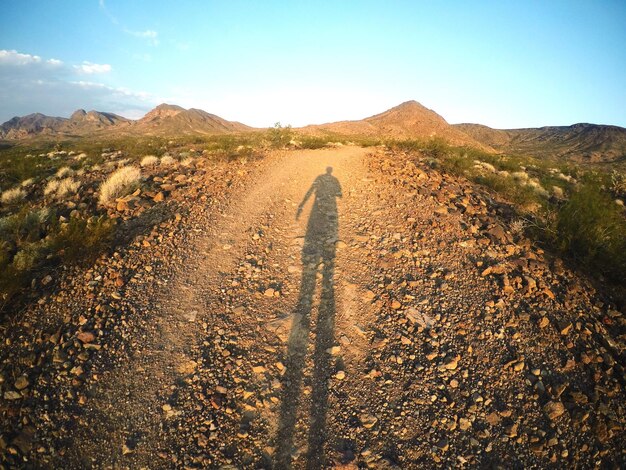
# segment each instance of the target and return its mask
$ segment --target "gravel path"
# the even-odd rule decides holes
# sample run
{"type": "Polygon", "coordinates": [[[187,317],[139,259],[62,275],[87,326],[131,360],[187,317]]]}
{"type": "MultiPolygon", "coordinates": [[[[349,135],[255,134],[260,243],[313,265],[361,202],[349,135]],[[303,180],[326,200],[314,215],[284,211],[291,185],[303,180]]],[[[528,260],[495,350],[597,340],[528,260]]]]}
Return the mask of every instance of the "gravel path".
{"type": "Polygon", "coordinates": [[[191,177],[189,190],[181,192],[169,218],[87,272],[69,272],[50,295],[5,328],[7,342],[2,351],[2,422],[6,427],[0,445],[6,465],[64,468],[405,468],[465,466],[518,468],[618,466],[625,460],[624,319],[587,281],[533,246],[511,224],[512,211],[463,179],[439,174],[419,157],[349,146],[331,149],[279,153],[258,162],[211,167],[191,177]]]}

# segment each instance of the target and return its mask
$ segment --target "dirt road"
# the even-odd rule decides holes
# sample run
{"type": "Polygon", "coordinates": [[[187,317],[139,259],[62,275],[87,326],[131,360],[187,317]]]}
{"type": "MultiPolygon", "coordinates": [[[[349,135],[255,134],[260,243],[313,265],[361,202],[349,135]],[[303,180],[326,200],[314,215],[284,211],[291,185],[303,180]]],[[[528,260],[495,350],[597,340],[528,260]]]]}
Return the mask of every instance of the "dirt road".
{"type": "Polygon", "coordinates": [[[123,318],[124,360],[95,366],[91,376],[70,393],[75,412],[71,417],[50,411],[29,435],[34,442],[54,442],[52,452],[42,443],[42,457],[30,456],[44,466],[115,468],[358,468],[412,468],[435,465],[528,467],[552,464],[585,466],[623,461],[624,393],[618,354],[602,339],[618,336],[599,321],[612,310],[599,302],[590,285],[538,250],[508,226],[510,211],[459,178],[439,175],[423,162],[356,147],[290,152],[272,157],[234,191],[226,205],[201,219],[189,220],[189,235],[155,273],[136,261],[132,269],[143,273],[120,292],[134,314],[123,318]]]}

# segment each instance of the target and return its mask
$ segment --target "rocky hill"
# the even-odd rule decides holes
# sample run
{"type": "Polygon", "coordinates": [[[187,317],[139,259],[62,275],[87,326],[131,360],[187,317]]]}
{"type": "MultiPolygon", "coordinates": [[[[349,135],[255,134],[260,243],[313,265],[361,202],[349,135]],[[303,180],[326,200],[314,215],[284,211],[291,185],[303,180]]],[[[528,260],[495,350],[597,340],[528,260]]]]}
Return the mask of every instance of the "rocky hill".
{"type": "Polygon", "coordinates": [[[134,123],[133,130],[143,132],[147,134],[164,134],[168,135],[181,134],[214,134],[223,133],[244,132],[253,129],[238,122],[228,121],[218,116],[211,114],[199,109],[192,108],[187,110],[177,105],[161,104],[149,112],[142,118],[134,123]]]}
{"type": "Polygon", "coordinates": [[[477,124],[459,124],[454,127],[470,136],[474,139],[499,151],[514,154],[523,154],[541,157],[558,157],[581,162],[601,163],[622,161],[626,161],[626,128],[615,126],[580,123],[569,126],[550,126],[538,128],[514,129],[500,130],[477,124]]]}
{"type": "Polygon", "coordinates": [[[407,101],[382,113],[357,121],[345,121],[316,125],[307,126],[299,130],[306,133],[315,134],[333,133],[343,135],[376,136],[381,136],[399,139],[422,138],[442,137],[454,145],[469,145],[485,149],[489,147],[450,125],[438,114],[415,101],[407,101]]]}
{"type": "Polygon", "coordinates": [[[31,137],[35,135],[50,135],[58,133],[66,124],[69,120],[65,118],[57,117],[52,117],[39,113],[35,113],[20,117],[15,117],[0,125],[0,138],[10,140],[16,140],[31,137]]]}
{"type": "Polygon", "coordinates": [[[136,134],[159,135],[194,134],[214,134],[243,132],[253,129],[243,124],[229,121],[199,109],[185,109],[179,106],[162,104],[149,112],[141,119],[134,121],[115,114],[106,112],[78,110],[73,113],[70,118],[52,117],[37,113],[22,117],[15,117],[0,126],[0,139],[17,140],[39,137],[72,136],[89,136],[93,134],[136,134]]]}

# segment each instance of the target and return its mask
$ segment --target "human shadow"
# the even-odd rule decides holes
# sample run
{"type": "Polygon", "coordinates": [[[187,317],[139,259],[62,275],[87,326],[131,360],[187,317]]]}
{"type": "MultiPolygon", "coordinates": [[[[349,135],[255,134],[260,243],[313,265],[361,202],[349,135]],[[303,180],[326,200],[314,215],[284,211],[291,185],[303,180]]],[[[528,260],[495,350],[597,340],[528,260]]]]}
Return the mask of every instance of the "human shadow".
{"type": "Polygon", "coordinates": [[[324,467],[324,454],[323,449],[326,438],[326,418],[328,403],[328,384],[332,371],[331,357],[327,352],[334,342],[335,305],[334,288],[334,271],[338,225],[337,198],[342,197],[340,182],[332,174],[332,167],[328,167],[325,174],[319,175],[305,195],[297,210],[296,219],[300,217],[304,205],[314,194],[315,198],[309,218],[301,256],[302,260],[302,276],[298,301],[290,333],[286,358],[286,371],[282,379],[283,390],[278,429],[275,468],[280,469],[290,468],[297,420],[299,398],[301,393],[315,291],[317,276],[321,273],[320,299],[315,327],[315,342],[313,354],[312,391],[306,467],[311,469],[324,467]]]}

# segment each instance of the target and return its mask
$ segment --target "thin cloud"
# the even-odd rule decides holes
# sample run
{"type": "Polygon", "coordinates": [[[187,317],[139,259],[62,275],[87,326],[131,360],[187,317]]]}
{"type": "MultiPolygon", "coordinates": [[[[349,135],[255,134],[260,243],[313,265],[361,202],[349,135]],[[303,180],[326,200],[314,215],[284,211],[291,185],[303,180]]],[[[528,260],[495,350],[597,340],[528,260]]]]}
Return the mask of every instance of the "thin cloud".
{"type": "Polygon", "coordinates": [[[119,22],[116,17],[111,14],[106,7],[105,2],[104,0],[99,0],[99,6],[100,8],[113,24],[118,25],[119,25],[119,22]]]}
{"type": "Polygon", "coordinates": [[[102,11],[109,19],[113,24],[121,28],[123,32],[130,35],[147,41],[149,45],[155,46],[159,46],[158,32],[150,29],[143,31],[138,31],[130,29],[122,25],[118,19],[112,14],[110,12],[106,6],[105,0],[99,0],[99,6],[102,11]]]}
{"type": "Polygon", "coordinates": [[[77,71],[84,74],[96,74],[107,73],[111,71],[112,69],[111,65],[107,64],[100,64],[92,63],[85,60],[82,64],[78,65],[74,65],[73,68],[77,71]]]}
{"type": "Polygon", "coordinates": [[[158,46],[159,44],[158,33],[153,30],[139,31],[135,31],[124,29],[124,32],[131,35],[139,38],[144,39],[154,46],[158,46]]]}

